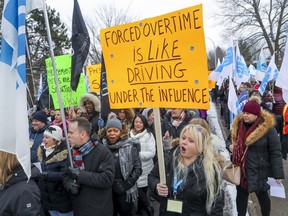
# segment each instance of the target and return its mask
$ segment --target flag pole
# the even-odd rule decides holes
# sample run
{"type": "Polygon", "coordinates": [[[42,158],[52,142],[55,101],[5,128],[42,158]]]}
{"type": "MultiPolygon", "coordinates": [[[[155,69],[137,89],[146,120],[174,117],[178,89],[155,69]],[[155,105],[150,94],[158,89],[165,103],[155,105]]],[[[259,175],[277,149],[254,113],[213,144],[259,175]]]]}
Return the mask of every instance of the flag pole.
{"type": "Polygon", "coordinates": [[[44,11],[44,16],[47,34],[48,41],[50,52],[50,53],[52,64],[54,75],[54,80],[56,87],[59,105],[61,116],[63,124],[65,137],[68,151],[69,162],[71,167],[73,167],[72,155],[70,150],[70,146],[68,138],[66,122],[64,108],[62,98],[62,94],[61,96],[60,89],[58,79],[58,74],[57,74],[55,61],[54,52],[52,44],[52,40],[51,35],[49,22],[46,4],[44,4],[44,8],[43,13],[44,11]]]}
{"type": "MultiPolygon", "coordinates": [[[[26,50],[29,64],[30,70],[32,80],[32,84],[34,95],[33,95],[34,97],[35,102],[36,100],[36,90],[34,81],[34,77],[33,72],[31,60],[30,49],[29,49],[27,37],[26,38],[26,50]]],[[[32,104],[32,108],[34,105],[34,100],[33,102],[32,98],[31,96],[32,104]]],[[[30,93],[29,93],[30,95],[32,94],[30,93]]]]}

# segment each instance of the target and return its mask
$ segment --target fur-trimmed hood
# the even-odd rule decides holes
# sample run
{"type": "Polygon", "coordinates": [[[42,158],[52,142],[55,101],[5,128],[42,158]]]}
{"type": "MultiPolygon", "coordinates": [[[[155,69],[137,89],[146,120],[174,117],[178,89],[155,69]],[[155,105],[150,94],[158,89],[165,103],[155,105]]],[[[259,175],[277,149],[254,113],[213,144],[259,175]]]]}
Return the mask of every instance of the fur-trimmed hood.
{"type": "MultiPolygon", "coordinates": [[[[263,120],[253,132],[250,133],[245,142],[246,146],[248,146],[254,143],[270,130],[275,124],[275,120],[274,116],[267,111],[266,111],[262,109],[261,112],[261,117],[263,120]]],[[[231,136],[232,143],[235,143],[237,138],[239,125],[241,121],[243,118],[243,113],[240,113],[234,120],[232,125],[232,129],[231,136]]]]}
{"type": "MultiPolygon", "coordinates": [[[[62,146],[66,144],[62,142],[61,143],[57,148],[56,148],[52,154],[54,154],[50,159],[45,162],[45,164],[50,164],[56,162],[61,162],[67,159],[68,155],[68,150],[62,146]]],[[[38,153],[37,151],[38,158],[40,162],[43,162],[45,155],[44,149],[43,146],[40,145],[38,148],[38,153]]]]}
{"type": "Polygon", "coordinates": [[[86,112],[86,109],[84,105],[85,101],[90,101],[94,104],[94,108],[96,112],[100,112],[101,110],[101,103],[97,96],[94,95],[90,93],[86,93],[88,94],[83,94],[80,99],[80,103],[79,106],[83,112],[86,112]]]}

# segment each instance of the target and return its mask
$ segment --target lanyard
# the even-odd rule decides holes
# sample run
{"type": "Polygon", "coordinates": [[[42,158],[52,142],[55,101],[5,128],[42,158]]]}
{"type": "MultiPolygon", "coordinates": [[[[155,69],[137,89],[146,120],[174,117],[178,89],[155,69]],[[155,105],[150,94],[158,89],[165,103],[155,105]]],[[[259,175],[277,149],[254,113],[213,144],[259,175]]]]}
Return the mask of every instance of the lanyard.
{"type": "Polygon", "coordinates": [[[178,172],[174,171],[174,182],[173,191],[174,199],[176,199],[177,189],[181,184],[183,181],[183,179],[182,179],[177,182],[177,173],[178,172]]]}

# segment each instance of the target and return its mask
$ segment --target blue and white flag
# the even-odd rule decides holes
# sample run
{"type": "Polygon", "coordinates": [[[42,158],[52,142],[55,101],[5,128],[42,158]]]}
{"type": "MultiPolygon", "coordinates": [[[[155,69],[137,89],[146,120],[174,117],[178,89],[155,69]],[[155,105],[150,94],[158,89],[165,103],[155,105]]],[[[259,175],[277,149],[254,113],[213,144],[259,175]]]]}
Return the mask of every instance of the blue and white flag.
{"type": "Polygon", "coordinates": [[[249,65],[250,79],[255,77],[256,75],[257,70],[256,69],[252,64],[249,65]]]}
{"type": "Polygon", "coordinates": [[[236,45],[235,60],[236,65],[235,70],[235,83],[237,87],[237,89],[239,88],[242,82],[248,82],[250,77],[250,72],[243,57],[240,52],[238,45],[238,44],[236,45]]]}
{"type": "Polygon", "coordinates": [[[259,57],[257,64],[257,70],[255,78],[259,81],[262,81],[265,75],[265,73],[267,68],[266,59],[264,54],[263,47],[260,52],[259,57]]]}
{"type": "Polygon", "coordinates": [[[273,56],[271,58],[270,62],[266,71],[270,68],[271,68],[271,72],[269,77],[269,81],[273,81],[271,80],[275,81],[277,78],[279,74],[279,71],[275,63],[275,54],[273,54],[273,56]]]}
{"type": "Polygon", "coordinates": [[[216,69],[210,74],[209,73],[208,79],[213,81],[217,81],[221,73],[223,68],[223,63],[222,65],[219,58],[218,61],[216,69]]]}
{"type": "Polygon", "coordinates": [[[222,63],[223,65],[222,71],[216,83],[217,86],[221,87],[222,84],[225,78],[226,80],[229,76],[231,72],[232,75],[233,67],[233,43],[231,43],[228,48],[226,52],[226,55],[222,63]]]}
{"type": "Polygon", "coordinates": [[[26,73],[25,50],[25,46],[26,42],[25,33],[26,0],[4,0],[4,4],[2,16],[2,24],[1,28],[2,36],[2,47],[0,61],[0,99],[3,103],[0,107],[0,120],[6,123],[0,124],[0,150],[11,153],[16,155],[26,174],[29,178],[31,174],[30,154],[28,127],[27,97],[26,94],[26,73]]]}
{"type": "Polygon", "coordinates": [[[276,80],[276,77],[277,79],[279,73],[275,63],[275,54],[272,55],[274,56],[272,56],[269,64],[265,73],[265,75],[258,90],[259,90],[259,91],[262,96],[267,86],[268,82],[272,80],[276,80]]]}
{"type": "Polygon", "coordinates": [[[242,112],[244,106],[248,100],[248,95],[246,90],[243,90],[239,96],[238,99],[237,110],[238,114],[242,112]]]}
{"type": "Polygon", "coordinates": [[[275,85],[281,88],[282,88],[283,94],[284,95],[282,95],[285,102],[288,103],[288,32],[286,38],[286,43],[284,55],[280,71],[278,77],[277,76],[275,85]]]}
{"type": "Polygon", "coordinates": [[[231,75],[229,77],[229,86],[228,103],[228,107],[231,112],[235,115],[239,114],[238,113],[238,107],[240,106],[239,103],[236,92],[233,81],[232,80],[232,72],[231,75]]]}

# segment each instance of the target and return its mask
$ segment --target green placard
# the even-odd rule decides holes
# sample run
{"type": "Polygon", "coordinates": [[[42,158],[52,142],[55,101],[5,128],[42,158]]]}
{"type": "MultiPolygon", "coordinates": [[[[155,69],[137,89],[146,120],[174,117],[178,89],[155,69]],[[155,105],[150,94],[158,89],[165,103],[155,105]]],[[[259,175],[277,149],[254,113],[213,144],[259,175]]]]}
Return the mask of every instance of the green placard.
{"type": "MultiPolygon", "coordinates": [[[[60,90],[64,107],[77,106],[79,105],[80,97],[87,92],[86,89],[84,78],[83,74],[81,74],[77,90],[76,92],[72,90],[71,90],[70,86],[71,76],[71,61],[72,57],[70,53],[65,55],[57,56],[55,57],[56,69],[57,71],[60,90]],[[71,93],[72,91],[72,98],[70,98],[71,93]]],[[[54,81],[54,76],[51,57],[45,60],[47,73],[47,78],[49,89],[49,93],[51,94],[53,101],[55,109],[59,109],[59,103],[56,89],[56,85],[54,81]]]]}

